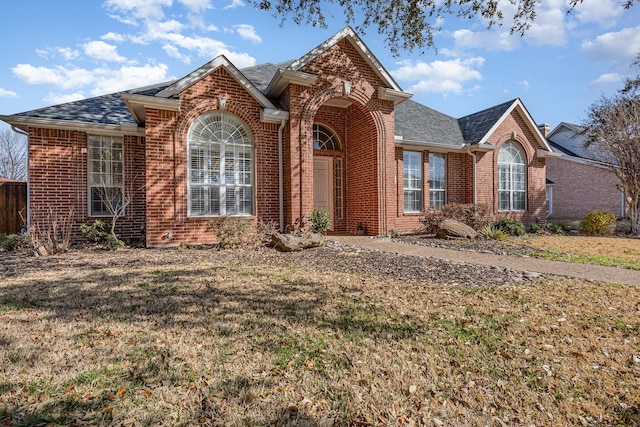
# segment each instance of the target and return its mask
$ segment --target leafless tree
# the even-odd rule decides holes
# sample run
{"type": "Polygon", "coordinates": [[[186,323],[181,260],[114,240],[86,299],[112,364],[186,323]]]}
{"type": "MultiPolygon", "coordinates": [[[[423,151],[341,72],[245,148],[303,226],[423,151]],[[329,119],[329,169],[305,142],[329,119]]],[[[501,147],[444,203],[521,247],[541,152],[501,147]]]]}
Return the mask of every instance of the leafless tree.
{"type": "Polygon", "coordinates": [[[27,140],[25,136],[12,131],[8,129],[0,130],[0,178],[4,178],[12,180],[22,181],[26,181],[27,177],[27,140]]]}
{"type": "MultiPolygon", "coordinates": [[[[586,147],[608,166],[620,181],[620,185],[626,197],[631,224],[633,234],[640,234],[640,91],[634,89],[633,78],[626,81],[625,88],[610,97],[603,96],[589,107],[587,118],[584,123],[587,138],[586,147]]],[[[633,64],[639,65],[637,61],[633,64]]]]}

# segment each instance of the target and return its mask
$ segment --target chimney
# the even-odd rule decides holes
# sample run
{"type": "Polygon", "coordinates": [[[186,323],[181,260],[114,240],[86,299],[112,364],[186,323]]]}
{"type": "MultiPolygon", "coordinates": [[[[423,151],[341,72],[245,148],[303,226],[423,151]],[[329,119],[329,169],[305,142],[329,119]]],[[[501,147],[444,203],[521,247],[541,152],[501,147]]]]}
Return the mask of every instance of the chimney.
{"type": "Polygon", "coordinates": [[[543,124],[539,124],[538,127],[540,131],[545,138],[549,135],[550,131],[550,127],[548,124],[544,123],[543,124]]]}

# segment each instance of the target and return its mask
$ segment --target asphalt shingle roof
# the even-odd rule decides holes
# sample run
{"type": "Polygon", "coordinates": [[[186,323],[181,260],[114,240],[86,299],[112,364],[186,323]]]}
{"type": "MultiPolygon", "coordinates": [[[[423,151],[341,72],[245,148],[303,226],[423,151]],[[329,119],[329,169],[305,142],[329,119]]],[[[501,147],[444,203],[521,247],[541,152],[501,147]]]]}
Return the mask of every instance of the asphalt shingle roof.
{"type": "Polygon", "coordinates": [[[458,121],[465,143],[470,144],[478,144],[493,126],[504,114],[517,99],[512,100],[469,115],[462,117],[458,121]]]}
{"type": "Polygon", "coordinates": [[[463,140],[460,128],[456,119],[411,100],[408,100],[395,107],[395,134],[403,137],[404,140],[441,144],[444,146],[460,146],[463,140]]]}

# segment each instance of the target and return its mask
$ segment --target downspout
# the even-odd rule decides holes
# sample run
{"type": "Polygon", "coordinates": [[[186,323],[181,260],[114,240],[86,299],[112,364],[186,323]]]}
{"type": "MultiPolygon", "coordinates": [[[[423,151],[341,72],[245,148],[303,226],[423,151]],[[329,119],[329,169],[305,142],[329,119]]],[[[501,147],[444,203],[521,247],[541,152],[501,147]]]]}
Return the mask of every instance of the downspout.
{"type": "Polygon", "coordinates": [[[477,205],[477,155],[473,152],[472,152],[470,147],[467,149],[467,153],[472,157],[473,161],[473,201],[474,205],[477,205]]]}
{"type": "Polygon", "coordinates": [[[26,205],[27,209],[26,216],[26,224],[25,224],[27,232],[31,231],[30,230],[30,179],[29,156],[29,143],[30,141],[29,137],[29,133],[22,130],[18,128],[14,125],[11,125],[11,130],[18,134],[23,135],[27,137],[27,196],[26,205]]]}
{"type": "Polygon", "coordinates": [[[286,120],[282,119],[278,131],[278,156],[279,160],[278,164],[279,168],[279,208],[280,232],[284,232],[284,178],[283,155],[283,131],[285,126],[286,120]]]}

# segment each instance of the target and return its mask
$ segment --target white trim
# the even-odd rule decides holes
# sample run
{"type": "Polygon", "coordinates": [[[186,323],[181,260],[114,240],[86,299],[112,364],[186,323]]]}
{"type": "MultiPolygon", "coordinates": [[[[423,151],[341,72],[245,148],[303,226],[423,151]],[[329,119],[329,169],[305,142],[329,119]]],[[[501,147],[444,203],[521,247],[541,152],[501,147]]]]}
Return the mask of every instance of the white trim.
{"type": "Polygon", "coordinates": [[[326,209],[330,220],[330,232],[334,229],[334,181],[334,166],[333,157],[329,156],[313,156],[313,174],[314,208],[316,207],[315,203],[316,171],[316,162],[326,162],[328,174],[327,179],[325,183],[328,194],[328,208],[326,209]]]}
{"type": "Polygon", "coordinates": [[[395,106],[411,98],[413,94],[406,92],[400,91],[379,86],[378,89],[378,98],[384,100],[393,101],[395,106]]]}
{"type": "Polygon", "coordinates": [[[556,158],[565,157],[565,156],[562,152],[556,151],[548,151],[538,148],[536,151],[536,156],[540,158],[556,158]]]}
{"type": "Polygon", "coordinates": [[[499,119],[494,124],[488,132],[483,137],[479,142],[480,145],[486,143],[489,138],[497,129],[507,117],[511,114],[513,110],[517,108],[519,113],[524,116],[527,126],[534,136],[536,140],[544,150],[551,152],[553,151],[537,125],[533,120],[521,100],[517,98],[499,119]]]}
{"type": "Polygon", "coordinates": [[[254,98],[263,108],[272,109],[277,109],[275,107],[262,92],[255,87],[242,73],[239,69],[232,64],[224,55],[220,55],[208,63],[175,82],[155,95],[156,97],[165,98],[169,98],[175,96],[202,79],[219,68],[224,67],[254,98]]]}
{"type": "Polygon", "coordinates": [[[146,119],[145,112],[145,107],[168,111],[179,111],[180,107],[179,100],[174,99],[160,98],[145,95],[133,94],[122,91],[121,96],[127,107],[138,123],[144,123],[146,119]]]}
{"type": "Polygon", "coordinates": [[[4,121],[26,132],[31,128],[59,129],[64,130],[79,131],[96,134],[114,136],[145,136],[145,129],[137,126],[135,123],[125,122],[119,125],[106,125],[83,122],[38,118],[19,116],[0,116],[0,120],[4,121]]]}
{"type": "Polygon", "coordinates": [[[309,87],[319,78],[315,75],[298,71],[285,69],[278,69],[268,85],[266,91],[269,96],[275,97],[279,97],[286,87],[290,84],[297,84],[305,87],[309,87]]]}
{"type": "Polygon", "coordinates": [[[295,70],[300,69],[316,58],[343,39],[346,38],[353,46],[367,63],[382,80],[384,84],[397,91],[402,92],[401,88],[395,81],[391,75],[381,64],[375,56],[355,32],[353,29],[347,26],[331,37],[291,64],[288,69],[295,70]]]}
{"type": "Polygon", "coordinates": [[[287,121],[289,118],[289,112],[281,110],[271,109],[261,109],[260,116],[260,121],[266,123],[280,124],[283,121],[287,121]]]}

